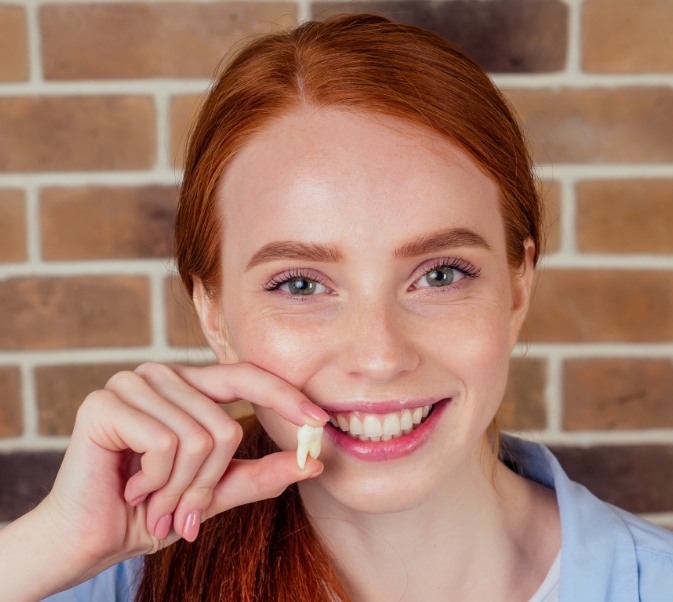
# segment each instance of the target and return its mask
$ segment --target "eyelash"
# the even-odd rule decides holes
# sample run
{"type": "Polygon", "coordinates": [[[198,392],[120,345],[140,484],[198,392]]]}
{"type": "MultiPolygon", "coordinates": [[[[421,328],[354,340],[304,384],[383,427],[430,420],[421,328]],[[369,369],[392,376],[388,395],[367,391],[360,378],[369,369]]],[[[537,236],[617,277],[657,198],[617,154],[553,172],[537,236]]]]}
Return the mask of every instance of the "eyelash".
{"type": "Polygon", "coordinates": [[[302,279],[310,280],[322,285],[327,286],[323,278],[317,273],[309,273],[301,269],[294,269],[279,274],[273,277],[269,282],[264,285],[264,289],[269,292],[277,291],[281,286],[293,280],[302,279]]]}
{"type": "Polygon", "coordinates": [[[446,268],[455,270],[463,274],[465,278],[472,279],[479,277],[481,270],[472,264],[462,259],[456,258],[431,260],[431,262],[422,266],[420,273],[414,280],[414,282],[433,271],[446,268]]]}
{"type": "MultiPolygon", "coordinates": [[[[464,260],[457,258],[450,259],[439,259],[433,260],[428,264],[424,265],[420,274],[414,278],[414,283],[426,275],[435,270],[448,268],[458,271],[467,279],[476,279],[480,274],[481,270],[472,264],[464,260]]],[[[281,286],[293,280],[302,279],[310,280],[327,287],[325,280],[317,273],[300,269],[293,269],[279,274],[273,277],[269,282],[264,285],[264,289],[269,292],[273,292],[279,290],[281,286]]],[[[454,288],[450,285],[442,288],[454,288]]]]}

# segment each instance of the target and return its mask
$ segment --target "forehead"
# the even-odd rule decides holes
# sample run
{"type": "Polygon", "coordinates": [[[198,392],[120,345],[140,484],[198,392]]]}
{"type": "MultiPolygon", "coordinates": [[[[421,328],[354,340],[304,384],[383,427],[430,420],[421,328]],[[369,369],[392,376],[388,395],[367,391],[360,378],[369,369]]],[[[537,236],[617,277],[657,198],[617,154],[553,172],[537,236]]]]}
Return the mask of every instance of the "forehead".
{"type": "Polygon", "coordinates": [[[338,242],[346,235],[371,238],[383,232],[396,239],[426,232],[434,225],[434,229],[458,226],[481,230],[481,234],[497,235],[503,231],[497,187],[469,156],[448,140],[424,128],[391,118],[334,110],[303,108],[277,120],[250,140],[231,162],[221,178],[218,194],[228,240],[243,229],[251,239],[258,236],[280,240],[310,237],[318,242],[338,242]]]}

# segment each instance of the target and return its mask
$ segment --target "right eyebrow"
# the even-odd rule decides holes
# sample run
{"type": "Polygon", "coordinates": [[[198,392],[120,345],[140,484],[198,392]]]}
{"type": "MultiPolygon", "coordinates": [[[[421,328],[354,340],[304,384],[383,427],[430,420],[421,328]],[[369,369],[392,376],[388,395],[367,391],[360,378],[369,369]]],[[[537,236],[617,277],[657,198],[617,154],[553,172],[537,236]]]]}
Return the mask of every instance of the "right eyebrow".
{"type": "Polygon", "coordinates": [[[335,247],[327,246],[315,243],[306,243],[295,241],[277,241],[265,245],[253,254],[245,269],[247,271],[260,264],[271,261],[282,259],[293,259],[319,262],[334,263],[338,261],[342,258],[341,252],[335,247]]]}

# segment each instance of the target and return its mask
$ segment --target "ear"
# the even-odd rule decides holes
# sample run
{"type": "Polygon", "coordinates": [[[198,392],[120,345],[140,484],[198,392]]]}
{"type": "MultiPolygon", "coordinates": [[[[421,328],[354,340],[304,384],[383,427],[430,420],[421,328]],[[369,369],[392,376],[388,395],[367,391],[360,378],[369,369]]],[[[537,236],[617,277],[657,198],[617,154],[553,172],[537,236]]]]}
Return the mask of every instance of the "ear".
{"type": "Polygon", "coordinates": [[[219,298],[208,293],[200,279],[194,277],[193,284],[193,302],[200,320],[201,328],[205,336],[219,363],[224,364],[236,361],[228,341],[223,321],[219,298]]]}
{"type": "Polygon", "coordinates": [[[522,326],[528,311],[533,288],[533,284],[535,272],[534,265],[535,245],[532,239],[528,238],[524,243],[524,259],[522,264],[519,269],[512,273],[511,280],[512,302],[512,311],[510,319],[510,343],[512,348],[516,343],[522,326]]]}

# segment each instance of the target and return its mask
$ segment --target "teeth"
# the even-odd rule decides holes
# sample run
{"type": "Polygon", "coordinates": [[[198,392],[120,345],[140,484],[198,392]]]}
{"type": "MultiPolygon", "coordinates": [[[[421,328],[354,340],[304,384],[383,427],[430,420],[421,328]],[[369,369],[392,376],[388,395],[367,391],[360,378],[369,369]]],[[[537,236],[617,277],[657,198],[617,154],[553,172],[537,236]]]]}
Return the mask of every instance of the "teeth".
{"type": "Polygon", "coordinates": [[[400,433],[401,429],[400,419],[396,413],[385,415],[382,430],[384,436],[392,436],[396,435],[400,433]]]}
{"type": "Polygon", "coordinates": [[[365,416],[363,423],[364,436],[371,438],[380,437],[383,433],[382,426],[378,418],[370,414],[365,416]]]}
{"type": "Polygon", "coordinates": [[[297,432],[298,447],[297,448],[297,463],[300,469],[304,469],[308,455],[317,460],[320,453],[321,447],[321,440],[323,431],[323,427],[313,427],[309,425],[302,425],[297,432]]]}
{"type": "Polygon", "coordinates": [[[357,413],[345,414],[336,414],[331,420],[332,426],[338,424],[339,429],[362,441],[386,441],[409,433],[429,415],[432,405],[427,405],[422,407],[383,414],[361,414],[357,413]]]}

